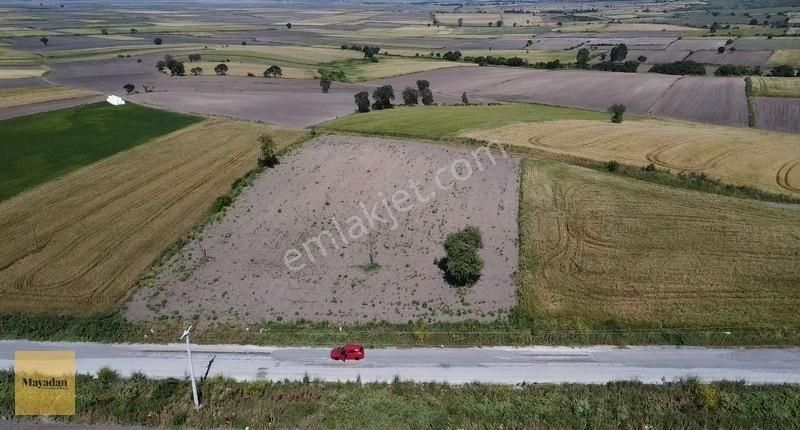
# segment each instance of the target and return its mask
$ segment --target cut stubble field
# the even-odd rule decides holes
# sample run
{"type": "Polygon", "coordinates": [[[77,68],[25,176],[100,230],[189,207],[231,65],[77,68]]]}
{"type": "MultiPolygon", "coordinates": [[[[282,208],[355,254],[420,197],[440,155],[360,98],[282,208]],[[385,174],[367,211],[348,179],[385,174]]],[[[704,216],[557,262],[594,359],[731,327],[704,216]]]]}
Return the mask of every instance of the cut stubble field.
{"type": "Polygon", "coordinates": [[[41,87],[32,88],[28,87],[8,89],[0,89],[0,109],[44,102],[84,97],[98,94],[94,92],[80,89],[57,86],[41,87]]]}
{"type": "Polygon", "coordinates": [[[794,135],[728,127],[657,120],[627,121],[621,124],[593,121],[564,120],[539,123],[517,123],[498,128],[465,132],[463,136],[480,140],[497,141],[536,156],[560,159],[575,157],[603,162],[612,160],[636,166],[652,164],[659,169],[667,169],[675,173],[702,173],[730,184],[750,186],[769,192],[800,198],[800,144],[794,135]]]}
{"type": "Polygon", "coordinates": [[[797,288],[800,267],[795,263],[800,251],[800,210],[772,207],[762,203],[666,187],[549,161],[527,160],[523,167],[520,221],[522,286],[519,293],[521,309],[540,318],[558,321],[573,327],[614,326],[629,327],[737,327],[797,325],[800,321],[796,308],[800,303],[800,292],[797,288]]]}
{"type": "Polygon", "coordinates": [[[232,182],[254,167],[259,149],[258,136],[265,132],[272,133],[280,148],[300,138],[301,132],[275,130],[260,125],[219,120],[207,120],[109,157],[8,200],[0,204],[0,229],[4,237],[13,238],[0,243],[0,311],[6,313],[87,315],[112,309],[135,284],[139,277],[161,252],[202,219],[213,201],[230,189],[232,182]]]}

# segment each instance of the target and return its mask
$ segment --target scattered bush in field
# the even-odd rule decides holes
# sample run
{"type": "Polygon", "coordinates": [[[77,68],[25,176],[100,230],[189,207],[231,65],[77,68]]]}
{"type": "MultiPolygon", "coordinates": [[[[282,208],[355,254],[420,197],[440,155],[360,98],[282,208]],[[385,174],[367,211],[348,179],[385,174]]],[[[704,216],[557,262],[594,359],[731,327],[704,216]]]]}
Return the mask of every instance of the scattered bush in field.
{"type": "Polygon", "coordinates": [[[469,103],[469,99],[468,101],[467,93],[466,92],[462,92],[462,94],[461,99],[463,104],[468,105],[469,103]]]}
{"type": "Polygon", "coordinates": [[[647,57],[643,55],[641,55],[637,57],[637,61],[640,63],[645,63],[647,61],[647,57]]]}
{"type": "Polygon", "coordinates": [[[724,46],[721,46],[717,48],[717,52],[721,54],[722,53],[724,53],[726,49],[725,48],[724,46]]]}
{"type": "Polygon", "coordinates": [[[419,100],[419,95],[418,90],[411,87],[406,87],[403,91],[402,96],[404,105],[409,106],[414,106],[418,104],[419,100]]]}
{"type": "Polygon", "coordinates": [[[612,113],[611,123],[623,123],[623,115],[626,109],[624,105],[620,103],[615,103],[608,108],[608,112],[612,113]]]}
{"type": "Polygon", "coordinates": [[[202,75],[203,73],[203,69],[200,67],[195,67],[190,70],[191,74],[195,76],[202,75]]]}
{"type": "Polygon", "coordinates": [[[270,67],[266,69],[263,73],[263,76],[268,78],[271,77],[281,77],[282,75],[282,70],[280,66],[275,65],[271,65],[270,67]]]}
{"type": "Polygon", "coordinates": [[[457,50],[453,52],[451,51],[446,52],[442,57],[443,59],[451,61],[456,61],[460,60],[462,56],[461,52],[457,50]]]}
{"type": "Polygon", "coordinates": [[[106,28],[102,28],[104,29],[101,29],[101,34],[104,35],[108,35],[109,33],[107,29],[106,28]]]}
{"type": "Polygon", "coordinates": [[[218,196],[212,204],[211,208],[209,210],[211,214],[215,214],[220,212],[232,204],[233,198],[229,195],[218,196]]]}
{"type": "Polygon", "coordinates": [[[593,65],[591,68],[594,70],[608,71],[613,72],[632,73],[636,73],[639,66],[639,63],[635,61],[625,61],[624,63],[620,63],[609,61],[605,61],[593,65]]]}
{"type": "Polygon", "coordinates": [[[690,60],[685,60],[683,61],[678,61],[670,63],[661,63],[653,65],[654,66],[648,72],[675,75],[706,75],[706,70],[703,64],[690,60]]]}
{"type": "Polygon", "coordinates": [[[172,76],[183,76],[185,73],[184,63],[176,60],[175,58],[170,55],[165,55],[164,59],[160,60],[156,63],[156,67],[159,71],[164,72],[168,70],[172,76]]]}
{"type": "Polygon", "coordinates": [[[587,68],[588,67],[588,63],[590,59],[590,52],[589,50],[585,48],[581,48],[577,53],[576,62],[578,66],[579,67],[583,68],[587,68]]]}
{"type": "Polygon", "coordinates": [[[373,91],[373,97],[374,101],[371,107],[374,110],[390,109],[394,107],[391,101],[395,99],[395,96],[391,85],[384,85],[379,87],[373,91]]]}
{"type": "Polygon", "coordinates": [[[752,67],[740,65],[726,64],[718,67],[714,74],[717,76],[741,76],[760,75],[761,73],[759,66],[752,67]]]}
{"type": "Polygon", "coordinates": [[[609,55],[612,62],[618,62],[623,60],[626,58],[628,51],[626,44],[621,43],[616,46],[612,48],[609,55]]]}
{"type": "Polygon", "coordinates": [[[163,43],[163,42],[162,38],[158,37],[154,39],[154,44],[157,45],[162,45],[163,43]]]}
{"type": "Polygon", "coordinates": [[[201,61],[202,57],[201,58],[201,54],[195,53],[187,55],[190,62],[201,61]]]}
{"type": "Polygon", "coordinates": [[[49,41],[50,40],[46,37],[42,37],[38,40],[46,46],[48,45],[49,41]]]}
{"type": "Polygon", "coordinates": [[[357,111],[361,113],[365,113],[370,111],[370,106],[369,95],[367,91],[362,91],[354,95],[355,102],[357,106],[357,111]]]}
{"type": "Polygon", "coordinates": [[[430,87],[430,82],[427,80],[417,80],[416,83],[417,87],[420,92],[430,87]]]}
{"type": "Polygon", "coordinates": [[[260,150],[261,152],[258,161],[259,168],[271,168],[280,163],[279,162],[275,149],[275,145],[271,136],[267,134],[263,134],[258,138],[261,145],[260,150]]]}
{"type": "Polygon", "coordinates": [[[247,75],[249,77],[253,77],[255,76],[252,72],[248,72],[247,75]]]}
{"type": "Polygon", "coordinates": [[[134,28],[131,28],[130,31],[131,34],[134,34],[138,33],[138,30],[134,28]]]}
{"type": "Polygon", "coordinates": [[[289,22],[286,23],[286,28],[289,29],[293,28],[292,27],[292,24],[289,22]]]}
{"type": "Polygon", "coordinates": [[[229,69],[227,65],[222,63],[221,63],[216,66],[215,66],[214,70],[216,74],[222,76],[226,75],[229,69]]]}
{"type": "Polygon", "coordinates": [[[322,76],[320,79],[320,86],[323,93],[328,93],[332,83],[332,80],[327,76],[322,76]]]}
{"type": "Polygon", "coordinates": [[[448,235],[444,243],[444,246],[447,256],[439,262],[439,266],[444,270],[446,280],[451,284],[455,286],[466,286],[474,284],[480,277],[481,271],[483,267],[483,262],[478,252],[482,247],[482,240],[480,232],[477,228],[470,226],[459,232],[448,235]]]}
{"type": "Polygon", "coordinates": [[[128,94],[132,93],[135,89],[135,86],[136,85],[128,83],[130,84],[126,84],[123,86],[123,90],[124,88],[128,94]]]}
{"type": "Polygon", "coordinates": [[[619,164],[618,162],[614,160],[609,160],[611,161],[606,162],[604,166],[607,171],[610,172],[614,172],[618,170],[619,168],[619,164]]]}
{"type": "Polygon", "coordinates": [[[795,76],[795,68],[790,65],[778,65],[771,69],[770,76],[783,77],[791,77],[795,76]]]}

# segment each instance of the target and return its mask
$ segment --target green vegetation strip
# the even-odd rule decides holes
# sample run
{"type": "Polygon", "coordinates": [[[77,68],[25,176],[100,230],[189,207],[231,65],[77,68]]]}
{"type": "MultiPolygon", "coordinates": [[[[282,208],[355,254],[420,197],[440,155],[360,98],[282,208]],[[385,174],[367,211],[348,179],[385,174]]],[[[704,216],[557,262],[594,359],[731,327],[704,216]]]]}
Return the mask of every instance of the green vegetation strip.
{"type": "MultiPolygon", "coordinates": [[[[608,120],[609,114],[593,111],[534,104],[504,104],[494,105],[403,107],[387,110],[375,111],[364,114],[355,114],[327,122],[318,127],[322,130],[366,134],[374,134],[431,139],[440,139],[468,129],[492,128],[516,122],[532,122],[565,119],[608,120]]],[[[399,97],[402,89],[396,88],[395,95],[399,97]]]]}
{"type": "Polygon", "coordinates": [[[89,105],[14,118],[0,122],[0,202],[29,188],[39,185],[109,156],[184,127],[202,118],[148,108],[130,103],[116,107],[106,103],[98,103],[89,105]]]}
{"type": "MultiPolygon", "coordinates": [[[[242,382],[216,377],[200,382],[199,388],[204,407],[195,411],[191,405],[191,385],[184,379],[150,379],[138,373],[123,379],[110,369],[101,369],[97,376],[77,375],[76,416],[57,418],[58,422],[139,425],[165,427],[185,426],[191,428],[359,428],[384,429],[507,428],[553,428],[682,428],[795,428],[798,423],[797,411],[800,407],[800,387],[793,385],[748,385],[730,382],[706,384],[693,380],[646,386],[636,382],[620,382],[603,385],[537,385],[509,386],[472,384],[459,386],[436,383],[417,384],[396,380],[390,383],[325,383],[308,380],[293,382],[242,382]]],[[[0,415],[5,422],[24,422],[30,418],[14,416],[14,374],[8,370],[0,372],[0,415]]]]}

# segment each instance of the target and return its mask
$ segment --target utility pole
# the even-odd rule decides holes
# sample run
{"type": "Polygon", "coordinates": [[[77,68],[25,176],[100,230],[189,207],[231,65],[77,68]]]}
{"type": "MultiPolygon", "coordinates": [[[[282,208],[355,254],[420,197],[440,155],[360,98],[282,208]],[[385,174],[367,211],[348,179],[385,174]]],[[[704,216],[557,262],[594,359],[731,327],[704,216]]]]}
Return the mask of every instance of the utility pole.
{"type": "Polygon", "coordinates": [[[185,338],[186,343],[188,360],[189,364],[190,374],[192,388],[193,398],[195,409],[199,409],[200,407],[197,388],[196,384],[191,355],[190,344],[190,331],[193,327],[191,324],[183,333],[180,338],[181,340],[185,338]]]}

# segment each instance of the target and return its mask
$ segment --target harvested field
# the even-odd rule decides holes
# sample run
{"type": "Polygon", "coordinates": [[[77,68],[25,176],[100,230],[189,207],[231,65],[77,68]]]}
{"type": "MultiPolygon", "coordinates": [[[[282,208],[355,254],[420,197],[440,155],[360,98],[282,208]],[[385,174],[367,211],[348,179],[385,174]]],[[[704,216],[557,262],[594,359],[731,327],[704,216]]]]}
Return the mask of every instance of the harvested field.
{"type": "Polygon", "coordinates": [[[687,51],[713,51],[715,54],[718,47],[724,46],[728,38],[704,38],[706,37],[694,39],[690,38],[685,38],[675,41],[667,47],[668,50],[687,51]]]}
{"type": "Polygon", "coordinates": [[[392,58],[388,59],[381,59],[378,63],[362,62],[344,68],[348,81],[363,81],[375,79],[382,79],[390,77],[433,70],[468,67],[472,67],[477,65],[471,63],[455,62],[439,60],[427,60],[405,59],[392,58]]]}
{"type": "MultiPolygon", "coordinates": [[[[110,309],[126,295],[141,274],[163,250],[202,218],[216,197],[228,191],[233,180],[254,167],[259,148],[256,137],[267,129],[255,124],[208,120],[115,155],[6,201],[0,204],[0,229],[3,237],[14,238],[0,243],[0,312],[87,314],[110,309]]],[[[275,131],[276,142],[284,146],[299,137],[296,131],[275,131]]]]}
{"type": "Polygon", "coordinates": [[[800,67],[800,49],[792,49],[788,50],[782,50],[776,51],[766,64],[767,67],[771,67],[779,65],[786,64],[791,65],[795,67],[800,67]]]}
{"type": "Polygon", "coordinates": [[[491,22],[493,26],[498,20],[503,20],[503,16],[498,13],[436,13],[435,17],[442,25],[457,26],[459,19],[463,20],[461,25],[485,27],[491,22]]]}
{"type": "Polygon", "coordinates": [[[49,69],[45,66],[25,67],[12,67],[0,66],[0,79],[17,79],[35,77],[39,77],[46,73],[49,69]]]}
{"type": "MultiPolygon", "coordinates": [[[[229,69],[226,75],[244,77],[248,76],[248,72],[256,77],[263,78],[263,73],[269,66],[259,63],[225,62],[229,69]]],[[[300,68],[281,65],[282,73],[282,78],[303,79],[310,79],[315,77],[316,73],[312,69],[304,68],[300,68]]],[[[215,75],[214,68],[221,63],[217,62],[200,61],[196,62],[186,63],[187,75],[192,68],[199,67],[203,70],[203,75],[215,75]]]]}
{"type": "Polygon", "coordinates": [[[670,50],[646,50],[642,51],[638,50],[629,50],[627,57],[629,59],[636,59],[642,55],[648,58],[644,63],[647,64],[666,63],[683,60],[689,55],[689,51],[687,51],[668,49],[670,50]]]}
{"type": "Polygon", "coordinates": [[[13,89],[0,89],[0,109],[30,104],[89,96],[97,93],[80,89],[56,86],[52,87],[17,88],[13,89]]]}
{"type": "Polygon", "coordinates": [[[111,155],[191,124],[200,119],[176,113],[165,112],[131,104],[115,107],[103,102],[91,105],[0,121],[0,133],[3,137],[0,147],[0,201],[35,186],[111,155]]]}
{"type": "Polygon", "coordinates": [[[520,226],[522,286],[520,290],[520,307],[540,317],[595,326],[601,325],[697,327],[786,326],[800,323],[800,291],[797,287],[800,271],[796,261],[800,248],[800,211],[770,207],[762,203],[672,188],[552,162],[528,160],[523,167],[520,226]]]}
{"type": "MultiPolygon", "coordinates": [[[[347,325],[375,320],[402,323],[418,319],[451,321],[469,319],[487,320],[515,306],[513,274],[517,265],[518,160],[497,155],[494,164],[483,151],[478,157],[484,168],[480,171],[470,149],[414,142],[343,136],[322,136],[281,160],[281,164],[265,173],[233,203],[222,220],[206,228],[197,240],[191,242],[156,275],[153,288],[141,288],[127,305],[127,316],[142,321],[176,313],[187,319],[194,315],[226,322],[276,320],[297,320],[328,321],[347,325]],[[470,225],[478,227],[482,234],[485,265],[479,282],[463,291],[448,286],[434,260],[445,256],[442,243],[446,235],[470,225]],[[416,181],[421,199],[412,198],[405,212],[380,209],[373,212],[387,221],[362,219],[361,203],[368,209],[409,187],[409,180],[416,181]],[[461,158],[472,164],[473,174],[446,192],[435,185],[435,172],[461,158]],[[323,231],[336,232],[334,221],[349,232],[344,246],[337,233],[335,249],[323,231]],[[293,272],[285,262],[287,251],[295,248],[302,251],[302,269],[296,260],[292,261],[293,272]],[[303,251],[303,243],[319,236],[322,242],[303,251]],[[377,268],[368,268],[371,242],[377,268]],[[324,254],[316,246],[329,247],[324,254]],[[365,229],[356,228],[363,221],[365,229]]],[[[441,173],[441,182],[448,184],[453,179],[441,173]]]]}
{"type": "Polygon", "coordinates": [[[769,60],[772,55],[772,51],[738,51],[727,51],[721,54],[716,51],[697,51],[689,56],[687,59],[701,63],[719,65],[726,64],[730,64],[748,66],[762,66],[769,60]]]}
{"type": "MultiPolygon", "coordinates": [[[[800,98],[756,97],[757,115],[757,121],[758,127],[771,130],[796,133],[800,133],[800,98]]],[[[800,174],[800,167],[793,167],[795,173],[800,174]]],[[[791,164],[791,161],[787,161],[787,165],[791,164]]],[[[796,162],[793,166],[797,166],[796,162]]]]}
{"type": "Polygon", "coordinates": [[[682,77],[671,86],[650,109],[649,113],[660,116],[695,121],[726,125],[748,126],[744,78],[716,78],[682,77]]]}
{"type": "Polygon", "coordinates": [[[753,76],[752,79],[754,95],[766,97],[800,97],[800,79],[785,77],[769,77],[753,76]]]}
{"type": "Polygon", "coordinates": [[[743,37],[735,40],[733,45],[739,50],[785,50],[800,49],[800,37],[781,37],[769,39],[766,37],[743,37]]]}
{"type": "Polygon", "coordinates": [[[521,151],[556,159],[576,157],[601,161],[616,160],[621,163],[642,166],[652,163],[657,167],[675,172],[692,172],[703,173],[729,184],[746,185],[770,192],[800,197],[800,141],[793,135],[738,128],[656,120],[626,121],[620,125],[608,122],[564,120],[535,123],[518,123],[494,129],[472,131],[462,134],[468,137],[512,145],[521,151]]]}
{"type": "Polygon", "coordinates": [[[251,60],[275,60],[290,63],[296,63],[314,65],[336,61],[355,59],[360,59],[364,57],[363,53],[349,49],[313,47],[307,46],[276,46],[252,45],[244,46],[215,47],[199,52],[204,56],[211,56],[229,58],[234,62],[238,58],[247,58],[251,60]]]}

